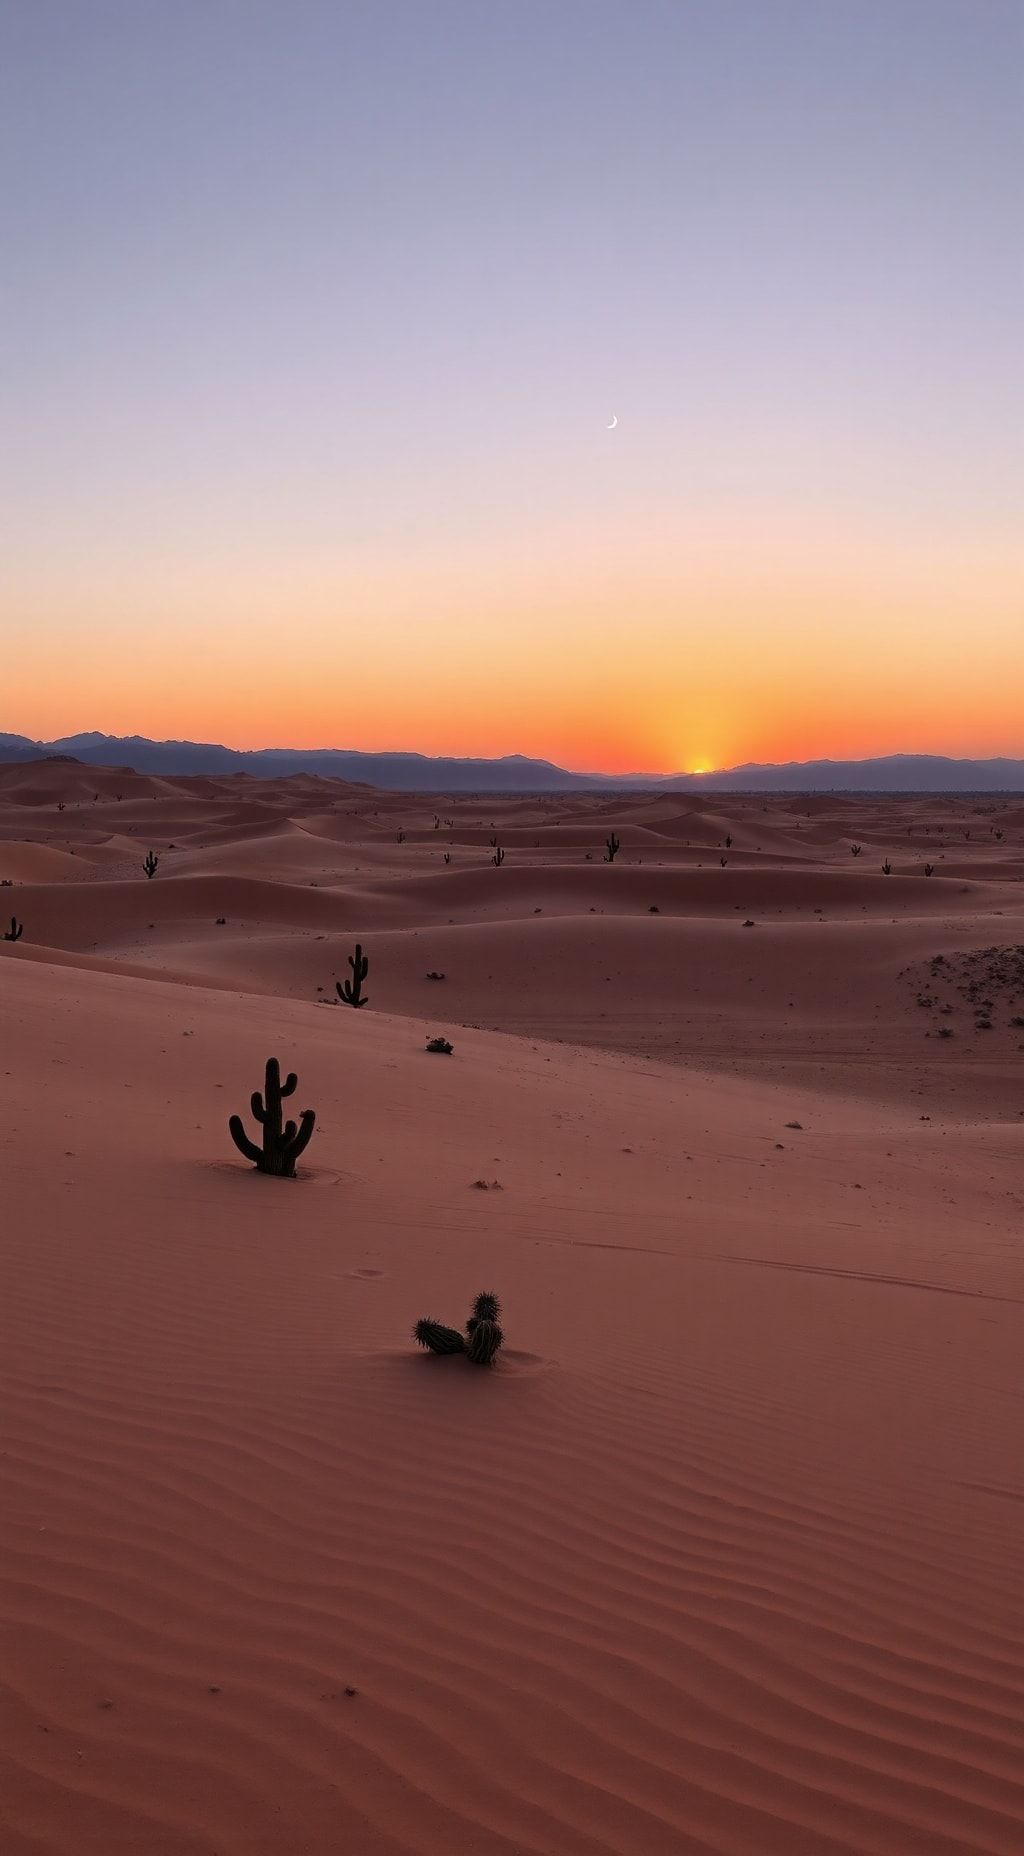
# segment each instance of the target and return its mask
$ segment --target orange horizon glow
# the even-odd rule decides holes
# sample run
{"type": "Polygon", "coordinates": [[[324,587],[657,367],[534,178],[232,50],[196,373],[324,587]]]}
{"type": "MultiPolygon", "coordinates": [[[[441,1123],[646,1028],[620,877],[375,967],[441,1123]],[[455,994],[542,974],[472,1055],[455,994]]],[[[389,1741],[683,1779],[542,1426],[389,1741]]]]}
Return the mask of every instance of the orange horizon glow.
{"type": "Polygon", "coordinates": [[[794,524],[775,511],[754,522],[748,512],[741,527],[723,514],[702,524],[636,522],[620,532],[534,532],[530,548],[502,534],[451,550],[301,562],[267,559],[243,576],[234,560],[136,566],[116,586],[53,574],[46,589],[47,629],[16,628],[6,649],[3,727],[45,741],[84,730],[223,743],[231,747],[346,748],[488,758],[514,752],[596,772],[715,770],[743,763],[865,758],[893,752],[941,753],[960,758],[1024,755],[1019,693],[1024,675],[1023,566],[1010,539],[896,541],[884,532],[844,532],[823,521],[794,524]],[[102,627],[106,648],[97,654],[91,642],[102,627]]]}
{"type": "Polygon", "coordinates": [[[407,721],[405,726],[284,726],[280,722],[218,727],[217,716],[204,707],[181,712],[140,700],[138,705],[59,710],[48,702],[42,710],[26,706],[3,717],[6,732],[22,734],[45,743],[93,730],[112,736],[213,743],[241,751],[278,748],[312,752],[333,749],[370,753],[419,753],[432,758],[491,759],[515,754],[548,761],[577,772],[636,773],[689,773],[703,778],[748,762],[774,764],[825,760],[850,761],[900,754],[941,755],[955,759],[1024,758],[1024,734],[1008,713],[1000,730],[985,726],[980,714],[973,729],[961,711],[955,730],[940,732],[934,715],[919,717],[902,728],[836,712],[830,719],[818,707],[813,719],[720,717],[721,752],[694,757],[684,743],[676,755],[647,736],[642,729],[601,737],[583,722],[571,730],[524,721],[507,732],[468,726],[465,732],[407,721]]]}

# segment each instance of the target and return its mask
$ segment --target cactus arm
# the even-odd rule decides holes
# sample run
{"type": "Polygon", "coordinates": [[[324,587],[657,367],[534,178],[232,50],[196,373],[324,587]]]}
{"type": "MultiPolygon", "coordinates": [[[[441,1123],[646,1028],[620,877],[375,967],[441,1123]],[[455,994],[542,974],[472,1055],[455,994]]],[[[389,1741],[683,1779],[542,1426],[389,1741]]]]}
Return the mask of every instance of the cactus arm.
{"type": "Polygon", "coordinates": [[[429,1318],[422,1318],[416,1322],[413,1332],[413,1338],[423,1347],[436,1354],[452,1355],[464,1353],[466,1348],[462,1335],[456,1330],[448,1327],[429,1318]]]}
{"type": "Polygon", "coordinates": [[[294,1073],[289,1073],[285,1081],[280,1086],[280,1093],[281,1097],[287,1097],[294,1093],[297,1086],[297,1075],[294,1073]]]}
{"type": "Polygon", "coordinates": [[[245,1132],[241,1118],[237,1115],[232,1115],[229,1121],[229,1131],[234,1142],[239,1151],[254,1164],[258,1166],[262,1158],[261,1150],[249,1139],[245,1132]]]}
{"type": "Polygon", "coordinates": [[[260,1124],[264,1123],[266,1119],[266,1115],[263,1104],[263,1099],[258,1091],[252,1094],[251,1099],[251,1109],[254,1117],[260,1124]]]}
{"type": "Polygon", "coordinates": [[[297,1125],[294,1120],[289,1119],[284,1126],[282,1133],[282,1141],[285,1146],[291,1143],[295,1136],[297,1131],[297,1125]]]}
{"type": "MultiPolygon", "coordinates": [[[[289,1140],[289,1157],[292,1162],[298,1158],[308,1144],[314,1130],[315,1122],[315,1111],[308,1109],[302,1113],[300,1125],[297,1133],[289,1140]]],[[[290,1122],[288,1128],[293,1128],[295,1124],[290,1122]]]]}
{"type": "Polygon", "coordinates": [[[483,1320],[498,1321],[500,1316],[500,1306],[497,1298],[491,1292],[481,1292],[475,1299],[473,1307],[473,1316],[476,1322],[483,1320]]]}

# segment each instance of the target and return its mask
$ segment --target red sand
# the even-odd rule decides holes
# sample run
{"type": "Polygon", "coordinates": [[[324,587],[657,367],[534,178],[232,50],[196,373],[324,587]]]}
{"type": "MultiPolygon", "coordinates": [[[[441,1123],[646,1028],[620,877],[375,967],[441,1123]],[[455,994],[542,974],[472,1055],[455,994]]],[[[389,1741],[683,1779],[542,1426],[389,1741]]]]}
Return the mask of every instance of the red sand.
{"type": "Polygon", "coordinates": [[[417,800],[312,781],[167,780],[50,764],[0,768],[0,919],[23,919],[24,939],[0,948],[3,1080],[0,1467],[3,1856],[432,1856],[441,1851],[587,1856],[939,1855],[1024,1850],[1024,1629],[1021,1616],[1024,1123],[1024,1000],[998,978],[966,995],[975,950],[1024,944],[1024,809],[1019,802],[663,799],[417,800]],[[271,1052],[296,1070],[319,1125],[295,1184],[260,1179],[231,1148],[226,1116],[243,1111],[271,1052]],[[416,1353],[408,1333],[420,1313],[459,1322],[480,1287],[502,1296],[509,1345],[492,1374],[416,1353]],[[357,937],[370,954],[367,1010],[325,1006],[357,937]],[[455,1043],[450,1061],[424,1054],[435,1032],[455,1043]],[[600,861],[610,828],[624,844],[614,865],[600,861]]]}

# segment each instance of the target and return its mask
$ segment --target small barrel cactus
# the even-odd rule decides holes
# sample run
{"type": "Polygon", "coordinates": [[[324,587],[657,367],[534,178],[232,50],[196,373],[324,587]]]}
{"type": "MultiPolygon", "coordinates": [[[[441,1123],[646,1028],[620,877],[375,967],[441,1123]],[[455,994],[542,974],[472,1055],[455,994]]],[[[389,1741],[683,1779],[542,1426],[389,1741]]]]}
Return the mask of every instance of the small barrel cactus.
{"type": "Polygon", "coordinates": [[[437,1354],[448,1355],[466,1352],[466,1343],[463,1336],[456,1330],[428,1318],[417,1320],[413,1332],[415,1340],[423,1347],[437,1354]]]}
{"type": "Polygon", "coordinates": [[[497,1299],[492,1293],[482,1292],[476,1297],[471,1315],[466,1325],[466,1332],[471,1334],[482,1319],[497,1323],[500,1313],[500,1307],[497,1299]]]}
{"type": "Polygon", "coordinates": [[[501,1328],[494,1320],[478,1318],[470,1334],[466,1350],[468,1358],[473,1363],[488,1367],[492,1364],[504,1338],[501,1328]]]}
{"type": "Polygon", "coordinates": [[[417,1321],[413,1331],[414,1338],[421,1346],[435,1353],[446,1355],[464,1354],[472,1363],[484,1366],[492,1364],[504,1340],[504,1334],[498,1323],[500,1310],[497,1298],[489,1292],[481,1292],[475,1299],[472,1312],[466,1324],[465,1337],[456,1330],[428,1318],[417,1321]]]}

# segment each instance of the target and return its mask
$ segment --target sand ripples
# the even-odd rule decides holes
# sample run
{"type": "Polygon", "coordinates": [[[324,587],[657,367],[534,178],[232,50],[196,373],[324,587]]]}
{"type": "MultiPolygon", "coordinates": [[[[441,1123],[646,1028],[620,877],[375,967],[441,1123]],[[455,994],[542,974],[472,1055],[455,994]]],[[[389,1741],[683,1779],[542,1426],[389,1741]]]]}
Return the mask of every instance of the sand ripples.
{"type": "Polygon", "coordinates": [[[62,1383],[10,1376],[4,1388],[4,1603],[11,1648],[3,1690],[26,1807],[23,1849],[67,1850],[72,1818],[84,1826],[82,1847],[200,1852],[352,1848],[425,1853],[439,1846],[517,1851],[1017,1852],[1024,1834],[1024,1652],[1005,1629],[1006,1559],[963,1581],[956,1550],[905,1515],[897,1532],[845,1487],[813,1499],[794,1474],[798,1437],[771,1457],[741,1408],[664,1380],[660,1395],[520,1352],[486,1381],[455,1363],[369,1352],[314,1365],[270,1400],[255,1381],[212,1384],[201,1394],[154,1384],[127,1334],[103,1371],[68,1323],[62,1383]]]}

